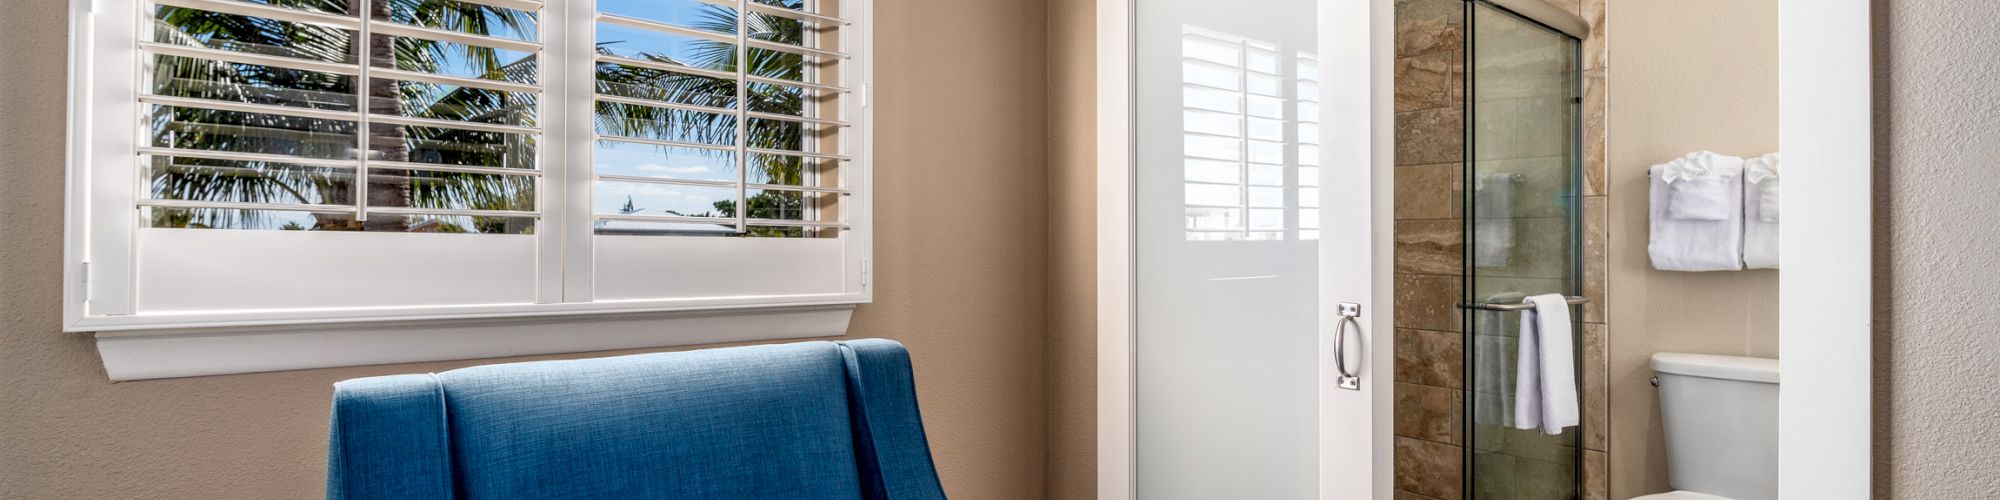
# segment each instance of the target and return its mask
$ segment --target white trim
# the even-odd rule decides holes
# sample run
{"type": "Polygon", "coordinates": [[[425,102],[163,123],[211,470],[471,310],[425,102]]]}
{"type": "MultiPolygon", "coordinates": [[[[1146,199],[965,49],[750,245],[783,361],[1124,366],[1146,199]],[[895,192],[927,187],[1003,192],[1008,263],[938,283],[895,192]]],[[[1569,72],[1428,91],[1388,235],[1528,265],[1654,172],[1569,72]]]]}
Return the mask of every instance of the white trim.
{"type": "Polygon", "coordinates": [[[1133,249],[1134,131],[1134,44],[1135,0],[1097,0],[1097,189],[1097,412],[1098,499],[1103,500],[1127,500],[1136,498],[1133,323],[1133,249]]]}
{"type": "Polygon", "coordinates": [[[1872,368],[1872,171],[1871,6],[1868,0],[1779,0],[1779,106],[1780,140],[1785,157],[1785,222],[1782,228],[1779,315],[1783,386],[1779,398],[1779,492],[1783,499],[1866,499],[1872,492],[1872,388],[1882,382],[1872,368]]]}
{"type": "Polygon", "coordinates": [[[1321,360],[1333,359],[1332,331],[1339,319],[1331,303],[1352,302],[1361,304],[1360,330],[1356,344],[1364,354],[1356,357],[1364,383],[1362,392],[1334,389],[1333,382],[1338,375],[1331,362],[1321,362],[1319,433],[1320,498],[1327,500],[1363,498],[1393,499],[1394,309],[1393,269],[1394,79],[1394,0],[1373,0],[1365,2],[1321,2],[1319,9],[1319,33],[1322,179],[1367,179],[1363,182],[1321,182],[1322,214],[1362,214],[1366,216],[1322,217],[1320,276],[1321,360]],[[1366,246],[1338,244],[1356,240],[1369,242],[1366,246]]]}
{"type": "Polygon", "coordinates": [[[797,338],[837,336],[846,332],[853,306],[618,316],[581,320],[570,318],[534,320],[492,319],[412,323],[388,323],[329,328],[315,326],[305,327],[186,332],[99,333],[95,338],[109,378],[113,381],[185,377],[428,361],[489,358],[797,338]]]}
{"type": "MultiPolygon", "coordinates": [[[[840,228],[840,241],[768,241],[790,252],[809,245],[825,258],[813,270],[815,287],[719,290],[716,296],[675,295],[627,300],[598,300],[593,274],[601,271],[591,208],[595,75],[586,71],[557,74],[554,69],[594,61],[595,1],[579,0],[548,7],[541,43],[443,32],[432,29],[354,20],[352,25],[474,44],[540,51],[543,64],[542,130],[396,117],[377,117],[401,123],[546,135],[539,170],[497,173],[537,177],[537,211],[553,229],[533,235],[531,281],[524,294],[491,292],[473,278],[449,283],[483,292],[455,303],[430,301],[285,304],[262,309],[214,310],[204,307],[144,308],[137,247],[142,236],[140,161],[140,100],[145,53],[138,38],[149,30],[144,0],[70,0],[70,107],[64,279],[64,332],[99,332],[109,370],[117,374],[145,373],[112,361],[121,346],[145,346],[154,363],[172,364],[171,351],[223,339],[245,342],[243,349],[205,350],[186,359],[215,364],[212,368],[172,368],[169,375],[113,375],[122,378],[234,372],[415,360],[404,355],[331,357],[271,355],[275,361],[205,359],[198,356],[260,349],[312,351],[319,348],[430,352],[423,360],[840,334],[854,305],[873,301],[866,274],[872,255],[872,111],[865,95],[872,79],[872,1],[843,1],[843,15],[859,24],[840,31],[840,49],[853,55],[839,66],[839,86],[783,81],[773,83],[805,88],[863,91],[832,118],[798,117],[788,120],[844,126],[839,154],[785,151],[769,153],[843,160],[838,187],[749,186],[841,194],[841,221],[811,222],[747,219],[751,224],[840,228]],[[412,339],[477,324],[502,333],[488,341],[436,336],[442,344],[411,344],[412,339]],[[605,340],[545,333],[557,325],[630,332],[605,340]],[[543,325],[544,335],[531,340],[512,341],[498,323],[543,325]],[[668,327],[699,330],[696,334],[638,335],[639,330],[668,327]],[[838,319],[805,324],[784,318],[826,318],[829,310],[841,311],[838,319]],[[390,331],[398,341],[360,345],[358,340],[386,337],[390,331]]],[[[382,242],[423,235],[336,232],[308,234],[284,232],[313,241],[382,242]]],[[[468,0],[474,3],[540,9],[544,4],[522,0],[468,0]]],[[[520,91],[521,84],[470,82],[453,77],[426,78],[520,91]]],[[[522,235],[429,235],[450,238],[489,238],[526,241],[522,235]]],[[[174,0],[185,5],[216,5],[219,0],[174,0]]],[[[366,62],[349,65],[324,63],[350,73],[366,62]]],[[[440,166],[424,168],[473,172],[480,168],[440,166]]],[[[377,211],[434,213],[441,211],[391,208],[377,211]]],[[[667,238],[699,246],[706,238],[667,238]]],[[[419,167],[392,161],[377,167],[419,167]]],[[[528,279],[509,276],[508,286],[528,279]]],[[[338,162],[351,169],[365,162],[338,162]]],[[[195,290],[211,283],[189,282],[195,290]]]]}

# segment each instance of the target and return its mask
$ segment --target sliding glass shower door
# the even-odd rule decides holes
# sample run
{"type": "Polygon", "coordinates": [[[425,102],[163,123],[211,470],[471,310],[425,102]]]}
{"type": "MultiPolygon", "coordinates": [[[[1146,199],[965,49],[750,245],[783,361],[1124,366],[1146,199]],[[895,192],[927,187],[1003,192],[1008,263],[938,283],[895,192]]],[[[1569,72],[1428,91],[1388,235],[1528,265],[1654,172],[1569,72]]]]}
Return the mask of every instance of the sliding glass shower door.
{"type": "MultiPolygon", "coordinates": [[[[1519,303],[1525,295],[1550,294],[1581,295],[1580,51],[1578,39],[1482,1],[1469,1],[1468,8],[1465,200],[1466,241],[1464,302],[1471,303],[1519,303]]],[[[1474,309],[1465,314],[1466,455],[1464,489],[1472,499],[1567,500],[1579,498],[1580,426],[1555,435],[1513,428],[1520,313],[1474,309]]],[[[1567,333],[1574,347],[1582,348],[1578,329],[1567,333]]]]}

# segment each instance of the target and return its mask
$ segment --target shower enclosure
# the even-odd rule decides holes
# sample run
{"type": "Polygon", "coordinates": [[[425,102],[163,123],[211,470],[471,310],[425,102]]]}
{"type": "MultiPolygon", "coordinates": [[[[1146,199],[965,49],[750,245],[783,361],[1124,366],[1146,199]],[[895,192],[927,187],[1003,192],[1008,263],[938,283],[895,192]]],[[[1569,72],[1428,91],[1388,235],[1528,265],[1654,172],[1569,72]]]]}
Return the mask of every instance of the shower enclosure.
{"type": "MultiPolygon", "coordinates": [[[[1519,2],[1492,3],[1476,0],[1464,2],[1466,33],[1464,40],[1464,240],[1462,308],[1464,358],[1463,493],[1477,499],[1562,500],[1580,498],[1581,427],[1571,427],[1556,435],[1513,428],[1517,342],[1521,312],[1514,307],[1524,296],[1555,293],[1581,303],[1581,107],[1580,36],[1527,16],[1519,2]]],[[[1573,330],[1568,333],[1580,368],[1582,343],[1578,308],[1571,307],[1573,330]]]]}

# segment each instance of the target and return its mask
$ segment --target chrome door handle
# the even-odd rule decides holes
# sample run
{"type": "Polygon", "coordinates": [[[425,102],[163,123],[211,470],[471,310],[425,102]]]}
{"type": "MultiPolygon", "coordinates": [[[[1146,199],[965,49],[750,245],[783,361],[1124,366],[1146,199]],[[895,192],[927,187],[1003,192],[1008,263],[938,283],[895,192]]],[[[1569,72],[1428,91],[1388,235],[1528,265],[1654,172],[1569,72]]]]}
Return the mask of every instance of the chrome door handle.
{"type": "Polygon", "coordinates": [[[1352,323],[1359,329],[1360,305],[1355,303],[1338,303],[1337,308],[1338,319],[1334,340],[1334,364],[1338,373],[1336,384],[1337,388],[1360,391],[1360,377],[1346,366],[1346,345],[1345,332],[1348,324],[1352,323]]]}

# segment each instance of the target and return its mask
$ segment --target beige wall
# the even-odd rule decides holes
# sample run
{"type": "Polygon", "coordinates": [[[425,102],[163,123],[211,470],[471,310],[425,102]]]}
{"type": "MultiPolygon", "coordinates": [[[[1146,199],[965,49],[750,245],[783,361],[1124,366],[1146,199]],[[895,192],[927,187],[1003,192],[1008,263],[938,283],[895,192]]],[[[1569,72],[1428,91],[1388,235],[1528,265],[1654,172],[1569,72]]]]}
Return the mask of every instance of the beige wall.
{"type": "Polygon", "coordinates": [[[1047,186],[1049,234],[1047,295],[1048,305],[1048,427],[1047,498],[1073,500],[1096,498],[1096,183],[1096,89],[1095,2],[1079,0],[1048,0],[1047,24],[1049,159],[1047,186]]]}
{"type": "MultiPolygon", "coordinates": [[[[1016,499],[1043,496],[1045,462],[1076,463],[1076,451],[1049,460],[1045,437],[1050,426],[1083,440],[1075,417],[1052,421],[1049,404],[1076,406],[1078,387],[1065,386],[1054,399],[1043,382],[1055,365],[1076,384],[1090,384],[1074,358],[1046,356],[1044,337],[1048,231],[1047,128],[1043,3],[961,0],[878,0],[877,299],[857,314],[850,334],[901,340],[913,351],[922,408],[945,486],[954,499],[1016,499]]],[[[0,326],[0,498],[310,498],[322,491],[329,385],[340,379],[381,374],[441,370],[486,362],[451,362],[121,383],[107,383],[89,337],[59,333],[59,274],[63,187],[65,1],[11,1],[0,25],[0,146],[0,326]]],[[[1065,223],[1058,238],[1073,242],[1077,227],[1065,223]]],[[[1061,318],[1080,318],[1075,305],[1057,311],[1061,318]]],[[[1063,210],[1076,210],[1074,192],[1067,192],[1063,210]]]]}
{"type": "Polygon", "coordinates": [[[1887,380],[1876,387],[1875,480],[1877,498],[1945,500],[2000,497],[2000,392],[1993,376],[2000,373],[2000,254],[2000,180],[1994,168],[2000,153],[2000,65],[1995,65],[2000,39],[1992,21],[2000,18],[2000,3],[1989,0],[1877,0],[1876,9],[1876,251],[1875,371],[1887,380]]]}
{"type": "Polygon", "coordinates": [[[1617,69],[1607,73],[1610,209],[1609,356],[1611,498],[1620,499],[1667,490],[1666,459],[1655,390],[1650,386],[1649,356],[1656,352],[1684,352],[1767,357],[1777,357],[1777,272],[1770,270],[1699,273],[1653,271],[1647,256],[1647,168],[1691,151],[1708,150],[1741,157],[1777,151],[1777,0],[1682,0],[1671,2],[1618,2],[1608,11],[1609,24],[1617,27],[1608,47],[1617,69]]]}

